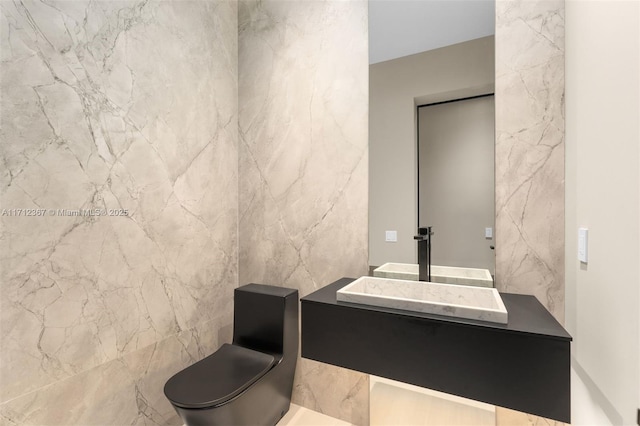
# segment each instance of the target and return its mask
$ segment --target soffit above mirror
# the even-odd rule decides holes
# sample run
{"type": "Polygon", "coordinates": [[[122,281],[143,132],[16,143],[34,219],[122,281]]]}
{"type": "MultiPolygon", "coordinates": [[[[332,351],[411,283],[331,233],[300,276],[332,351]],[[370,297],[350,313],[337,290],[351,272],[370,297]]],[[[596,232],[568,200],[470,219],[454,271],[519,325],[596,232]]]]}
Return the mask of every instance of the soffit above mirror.
{"type": "Polygon", "coordinates": [[[495,34],[495,0],[369,0],[369,63],[373,64],[470,40],[495,34]]]}

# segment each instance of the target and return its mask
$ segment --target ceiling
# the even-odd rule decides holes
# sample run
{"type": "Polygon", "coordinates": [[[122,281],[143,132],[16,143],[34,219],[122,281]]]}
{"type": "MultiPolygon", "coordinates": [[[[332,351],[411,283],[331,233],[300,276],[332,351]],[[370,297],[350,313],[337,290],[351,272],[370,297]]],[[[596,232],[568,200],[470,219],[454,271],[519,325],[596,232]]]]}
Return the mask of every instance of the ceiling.
{"type": "Polygon", "coordinates": [[[373,64],[486,36],[493,35],[495,31],[495,0],[369,0],[369,63],[373,64]]]}

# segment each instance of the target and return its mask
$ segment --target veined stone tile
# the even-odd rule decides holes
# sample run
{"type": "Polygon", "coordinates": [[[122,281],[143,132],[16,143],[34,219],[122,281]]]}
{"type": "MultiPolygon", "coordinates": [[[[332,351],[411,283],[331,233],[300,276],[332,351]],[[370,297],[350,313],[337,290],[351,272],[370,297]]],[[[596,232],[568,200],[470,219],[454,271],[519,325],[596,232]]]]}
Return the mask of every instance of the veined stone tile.
{"type": "Polygon", "coordinates": [[[122,424],[156,425],[161,424],[183,424],[163,392],[164,384],[172,375],[215,351],[219,346],[230,338],[229,333],[231,316],[228,314],[202,324],[192,330],[187,330],[124,356],[17,398],[0,405],[0,418],[4,424],[43,425],[93,424],[97,425],[122,424]]]}
{"type": "Polygon", "coordinates": [[[296,379],[294,384],[293,403],[309,408],[314,411],[329,415],[333,412],[339,412],[343,420],[355,425],[369,425],[369,376],[358,372],[306,359],[299,359],[296,371],[296,379]]]}
{"type": "MultiPolygon", "coordinates": [[[[367,274],[368,250],[368,142],[367,138],[368,84],[367,3],[363,1],[337,2],[320,2],[244,1],[239,3],[239,172],[241,176],[239,194],[239,240],[240,283],[257,282],[297,288],[301,297],[343,276],[358,276],[367,274]]],[[[368,388],[366,375],[302,360],[297,367],[294,401],[308,408],[357,424],[366,424],[368,420],[368,388]],[[331,377],[331,387],[324,379],[331,377]]]]}
{"type": "Polygon", "coordinates": [[[496,1],[496,258],[496,287],[501,291],[535,295],[561,323],[564,318],[564,1],[496,1]]]}
{"type": "Polygon", "coordinates": [[[12,401],[3,412],[23,405],[9,417],[30,422],[57,422],[58,414],[71,422],[127,423],[129,404],[136,404],[136,375],[127,381],[126,357],[230,312],[233,290],[237,286],[238,256],[237,6],[233,1],[152,2],[129,0],[116,2],[1,2],[0,7],[2,164],[0,188],[3,209],[37,209],[38,216],[7,214],[0,216],[1,308],[0,402],[12,401]],[[113,397],[118,389],[131,398],[122,402],[122,413],[99,400],[113,397]],[[59,397],[61,413],[47,412],[49,394],[59,397]],[[84,408],[72,407],[72,400],[82,393],[89,395],[84,408]],[[100,216],[79,212],[101,210],[100,216]]]}
{"type": "Polygon", "coordinates": [[[0,417],[3,423],[21,425],[54,425],[87,424],[101,425],[108,424],[129,424],[131,419],[137,415],[135,382],[121,360],[114,360],[86,372],[55,383],[0,405],[0,417]]]}

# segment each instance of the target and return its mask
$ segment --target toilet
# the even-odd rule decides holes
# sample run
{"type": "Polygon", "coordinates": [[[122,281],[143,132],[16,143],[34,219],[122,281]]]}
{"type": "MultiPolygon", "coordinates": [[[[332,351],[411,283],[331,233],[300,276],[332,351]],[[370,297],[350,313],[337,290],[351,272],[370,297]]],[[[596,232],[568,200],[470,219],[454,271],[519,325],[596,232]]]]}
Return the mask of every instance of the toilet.
{"type": "Polygon", "coordinates": [[[274,425],[289,411],[298,350],[298,290],[259,284],[248,284],[234,290],[234,323],[232,344],[224,344],[214,353],[177,373],[166,382],[163,392],[187,426],[206,425],[274,425]]]}

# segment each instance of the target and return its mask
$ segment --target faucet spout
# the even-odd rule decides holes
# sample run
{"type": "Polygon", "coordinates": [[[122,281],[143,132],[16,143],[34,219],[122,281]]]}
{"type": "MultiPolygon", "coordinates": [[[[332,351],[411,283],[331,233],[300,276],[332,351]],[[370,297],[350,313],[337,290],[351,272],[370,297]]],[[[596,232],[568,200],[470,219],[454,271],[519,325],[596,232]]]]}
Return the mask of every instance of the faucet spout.
{"type": "Polygon", "coordinates": [[[418,253],[419,275],[419,281],[431,281],[431,235],[433,235],[432,226],[426,227],[418,227],[418,235],[414,236],[414,240],[418,240],[418,253]]]}

